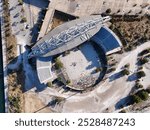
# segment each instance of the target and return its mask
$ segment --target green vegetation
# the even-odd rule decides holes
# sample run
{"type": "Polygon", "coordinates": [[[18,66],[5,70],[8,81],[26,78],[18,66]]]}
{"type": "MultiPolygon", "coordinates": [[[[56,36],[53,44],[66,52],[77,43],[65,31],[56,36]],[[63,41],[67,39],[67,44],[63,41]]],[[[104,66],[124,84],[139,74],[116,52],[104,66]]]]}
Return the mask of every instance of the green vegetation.
{"type": "Polygon", "coordinates": [[[21,22],[22,23],[27,22],[27,21],[26,17],[22,17],[21,22]]]}
{"type": "Polygon", "coordinates": [[[136,82],[135,86],[137,89],[142,88],[143,88],[143,85],[138,82],[136,82]]]}
{"type": "Polygon", "coordinates": [[[71,83],[71,80],[67,80],[66,83],[67,85],[71,83]]]}
{"type": "Polygon", "coordinates": [[[128,45],[123,49],[128,52],[129,51],[133,50],[133,46],[129,45],[128,45]]]}
{"type": "Polygon", "coordinates": [[[99,67],[95,69],[95,73],[97,73],[103,70],[101,69],[103,68],[99,67]]]}
{"type": "Polygon", "coordinates": [[[58,81],[62,81],[62,78],[60,77],[57,78],[58,81]]]}
{"type": "Polygon", "coordinates": [[[142,71],[143,70],[143,66],[139,66],[138,69],[138,70],[142,71]]]}
{"type": "Polygon", "coordinates": [[[139,103],[143,101],[145,101],[149,98],[149,94],[148,94],[147,90],[143,90],[145,89],[141,90],[131,96],[132,98],[133,103],[139,103]]]}
{"type": "Polygon", "coordinates": [[[132,95],[133,104],[134,103],[138,103],[142,102],[142,99],[137,95],[132,95]]]}
{"type": "MultiPolygon", "coordinates": [[[[23,75],[23,71],[19,71],[11,73],[9,72],[12,72],[8,70],[7,72],[10,73],[7,76],[8,85],[9,87],[8,91],[9,95],[8,98],[9,106],[8,104],[9,110],[9,112],[15,113],[16,112],[22,112],[23,104],[23,92],[22,92],[24,84],[24,78],[21,78],[25,75],[23,75]]],[[[12,34],[10,18],[10,13],[9,6],[10,8],[9,1],[7,0],[3,0],[3,5],[4,9],[3,13],[4,25],[5,32],[4,36],[6,49],[6,60],[8,64],[14,62],[17,55],[16,54],[17,50],[16,45],[17,47],[17,43],[15,35],[12,34]]]]}
{"type": "Polygon", "coordinates": [[[137,73],[137,77],[140,78],[144,77],[146,75],[144,71],[140,71],[138,72],[137,73]]]}
{"type": "Polygon", "coordinates": [[[55,61],[55,66],[57,70],[63,68],[63,64],[60,60],[60,59],[57,58],[55,61]]]}
{"type": "Polygon", "coordinates": [[[142,65],[148,62],[149,60],[148,59],[144,57],[145,58],[140,58],[139,61],[140,65],[142,65]]]}
{"type": "Polygon", "coordinates": [[[109,68],[107,71],[107,73],[110,73],[116,70],[116,68],[109,68]]]}
{"type": "Polygon", "coordinates": [[[23,4],[23,0],[18,0],[19,5],[22,5],[23,4]]]}
{"type": "Polygon", "coordinates": [[[146,54],[150,53],[150,48],[144,50],[137,55],[142,56],[146,54]]]}
{"type": "Polygon", "coordinates": [[[57,96],[53,97],[53,99],[52,104],[57,105],[55,104],[60,104],[61,102],[65,100],[66,99],[62,97],[58,97],[57,96]]]}
{"type": "Polygon", "coordinates": [[[8,97],[9,105],[10,106],[11,106],[9,109],[10,112],[19,113],[21,112],[20,107],[20,103],[19,105],[20,101],[20,97],[11,95],[11,96],[8,97]]]}
{"type": "Polygon", "coordinates": [[[47,82],[47,86],[50,87],[52,87],[52,82],[47,82]]]}
{"type": "Polygon", "coordinates": [[[145,101],[146,100],[149,98],[149,95],[147,91],[145,90],[141,90],[137,92],[137,94],[141,99],[145,101]]]}
{"type": "Polygon", "coordinates": [[[122,75],[129,75],[130,73],[128,69],[123,69],[121,72],[122,75]]]}
{"type": "Polygon", "coordinates": [[[150,85],[146,90],[149,94],[150,92],[150,85]]]}
{"type": "Polygon", "coordinates": [[[127,64],[123,67],[128,68],[130,67],[130,66],[129,62],[128,64],[127,64]]]}
{"type": "Polygon", "coordinates": [[[111,9],[110,8],[106,10],[106,13],[109,14],[111,13],[111,9]]]}

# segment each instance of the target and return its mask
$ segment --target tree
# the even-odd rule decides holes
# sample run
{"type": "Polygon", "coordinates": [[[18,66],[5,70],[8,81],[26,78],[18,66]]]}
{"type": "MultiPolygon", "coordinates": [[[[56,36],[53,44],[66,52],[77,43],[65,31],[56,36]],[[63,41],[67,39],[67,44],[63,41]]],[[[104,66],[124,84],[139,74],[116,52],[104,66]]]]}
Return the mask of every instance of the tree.
{"type": "Polygon", "coordinates": [[[22,16],[21,23],[27,22],[27,20],[24,16],[23,18],[22,16]]]}
{"type": "Polygon", "coordinates": [[[101,69],[103,68],[99,67],[95,69],[96,74],[97,73],[103,70],[101,69]]]}
{"type": "Polygon", "coordinates": [[[18,0],[19,5],[22,5],[23,3],[23,1],[22,0],[18,0]]]}
{"type": "Polygon", "coordinates": [[[137,89],[142,88],[143,88],[143,85],[138,82],[136,82],[135,86],[137,89]]]}
{"type": "Polygon", "coordinates": [[[134,94],[135,95],[132,95],[133,104],[134,103],[138,103],[142,102],[142,100],[139,96],[134,94]]]}
{"type": "Polygon", "coordinates": [[[146,63],[150,61],[146,58],[140,58],[139,61],[141,65],[145,64],[146,63]]]}
{"type": "Polygon", "coordinates": [[[145,76],[146,75],[144,71],[140,71],[138,72],[137,73],[137,77],[140,78],[145,76]]]}
{"type": "Polygon", "coordinates": [[[128,63],[123,67],[128,68],[130,67],[130,64],[128,63]]]}
{"type": "Polygon", "coordinates": [[[63,63],[57,58],[55,62],[55,66],[57,70],[62,68],[63,67],[63,63]]]}
{"type": "Polygon", "coordinates": [[[50,87],[52,87],[52,82],[47,82],[47,86],[50,87]]]}
{"type": "Polygon", "coordinates": [[[125,69],[120,72],[124,75],[129,75],[130,73],[128,69],[125,69]]]}
{"type": "Polygon", "coordinates": [[[67,79],[66,84],[70,84],[71,82],[72,81],[68,80],[67,79]]]}
{"type": "Polygon", "coordinates": [[[145,90],[140,90],[142,91],[138,91],[137,94],[141,99],[145,101],[146,100],[149,98],[149,95],[147,91],[145,90]]]}
{"type": "Polygon", "coordinates": [[[146,90],[149,94],[150,92],[150,86],[149,87],[148,86],[146,90]]]}
{"type": "Polygon", "coordinates": [[[110,8],[106,10],[106,13],[109,14],[111,13],[111,9],[110,8]]]}

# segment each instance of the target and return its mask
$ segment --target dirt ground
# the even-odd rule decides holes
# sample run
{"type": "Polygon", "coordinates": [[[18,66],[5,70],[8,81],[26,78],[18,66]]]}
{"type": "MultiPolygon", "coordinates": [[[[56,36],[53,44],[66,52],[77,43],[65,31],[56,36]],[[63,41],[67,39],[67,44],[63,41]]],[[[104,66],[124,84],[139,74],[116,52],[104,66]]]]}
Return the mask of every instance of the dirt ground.
{"type": "Polygon", "coordinates": [[[27,113],[51,113],[52,111],[51,112],[50,108],[45,107],[45,104],[40,100],[35,92],[26,92],[24,95],[25,101],[24,107],[25,106],[24,110],[25,108],[24,112],[27,113]]]}

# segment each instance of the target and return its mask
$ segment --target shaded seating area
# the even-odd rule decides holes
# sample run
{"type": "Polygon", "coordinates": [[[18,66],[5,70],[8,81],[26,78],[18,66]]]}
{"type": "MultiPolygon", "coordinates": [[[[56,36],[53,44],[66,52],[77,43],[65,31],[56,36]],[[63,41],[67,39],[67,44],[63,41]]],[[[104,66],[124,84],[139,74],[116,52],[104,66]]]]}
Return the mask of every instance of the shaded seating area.
{"type": "Polygon", "coordinates": [[[103,26],[97,34],[92,37],[93,42],[94,41],[102,47],[106,53],[106,54],[110,54],[118,51],[121,50],[121,46],[122,46],[121,42],[117,36],[116,36],[114,32],[113,32],[108,28],[103,26]]]}

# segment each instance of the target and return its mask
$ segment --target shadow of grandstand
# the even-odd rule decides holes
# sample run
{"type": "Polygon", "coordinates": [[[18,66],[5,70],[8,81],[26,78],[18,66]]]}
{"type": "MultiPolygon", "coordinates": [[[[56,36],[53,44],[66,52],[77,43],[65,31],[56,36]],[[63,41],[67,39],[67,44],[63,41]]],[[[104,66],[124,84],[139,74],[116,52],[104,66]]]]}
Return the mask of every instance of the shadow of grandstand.
{"type": "Polygon", "coordinates": [[[121,70],[120,72],[118,72],[114,74],[109,77],[109,82],[111,82],[120,78],[124,76],[121,74],[121,70]]]}
{"type": "Polygon", "coordinates": [[[23,0],[24,2],[24,3],[37,7],[42,9],[43,8],[47,8],[49,4],[49,0],[23,0]]]}
{"type": "Polygon", "coordinates": [[[80,49],[82,53],[88,62],[92,63],[85,68],[88,70],[89,70],[95,67],[100,67],[99,61],[96,59],[100,59],[98,58],[96,58],[97,53],[95,51],[91,44],[89,42],[85,42],[81,47],[81,49],[80,49]],[[93,50],[90,49],[93,48],[93,50]]]}

